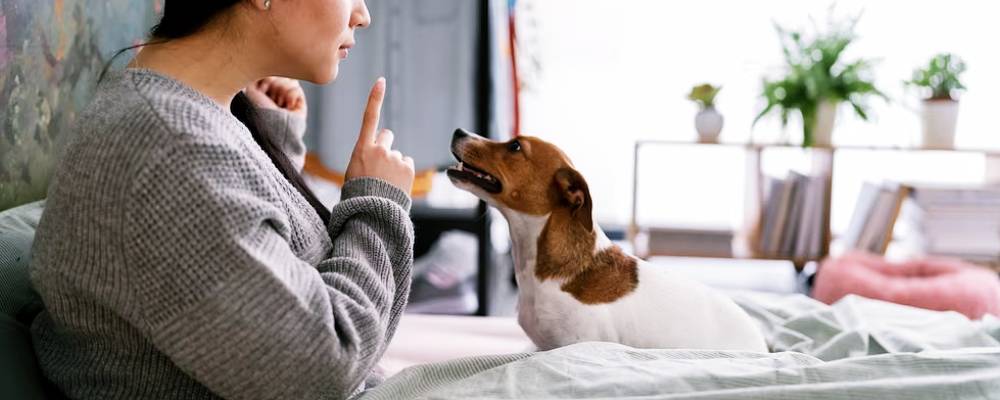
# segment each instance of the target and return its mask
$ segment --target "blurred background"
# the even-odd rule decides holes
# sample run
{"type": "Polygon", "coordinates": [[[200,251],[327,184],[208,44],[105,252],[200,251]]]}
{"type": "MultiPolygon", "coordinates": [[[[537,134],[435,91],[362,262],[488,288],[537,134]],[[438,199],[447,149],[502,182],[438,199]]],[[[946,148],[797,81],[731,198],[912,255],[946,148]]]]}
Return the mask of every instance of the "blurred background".
{"type": "MultiPolygon", "coordinates": [[[[379,25],[360,36],[362,43],[385,43],[368,59],[353,58],[345,79],[313,93],[326,107],[313,137],[325,163],[336,170],[345,167],[367,84],[382,72],[392,81],[388,122],[405,141],[400,145],[431,170],[448,165],[447,139],[452,128],[461,126],[502,141],[518,134],[538,136],[563,147],[591,185],[597,221],[621,244],[636,253],[721,287],[779,291],[808,291],[818,260],[862,248],[898,261],[935,253],[994,265],[1000,250],[1000,229],[995,222],[977,228],[979,243],[969,245],[968,221],[998,218],[986,209],[997,205],[993,184],[1000,178],[1000,139],[991,115],[1000,85],[1000,57],[987,42],[1000,33],[982,2],[878,1],[764,1],[751,3],[721,0],[683,3],[647,0],[599,1],[522,0],[479,4],[488,11],[480,26],[466,23],[478,12],[472,3],[448,1],[372,3],[373,14],[384,19],[413,17],[436,28],[415,28],[408,22],[379,25]],[[960,111],[944,116],[944,143],[929,139],[927,104],[934,95],[932,76],[922,85],[915,82],[920,71],[929,72],[939,56],[951,56],[943,71],[953,73],[960,86],[939,82],[960,111]],[[830,97],[834,114],[824,143],[805,143],[801,108],[830,97]],[[782,123],[780,107],[754,121],[768,105],[765,82],[813,87],[814,92],[787,103],[788,119],[782,123]],[[721,122],[700,137],[696,120],[705,103],[691,97],[694,87],[705,83],[713,88],[712,108],[721,122]],[[924,194],[964,198],[941,206],[958,213],[927,216],[917,199],[917,186],[924,194]],[[817,178],[815,191],[780,183],[797,174],[817,178]],[[796,81],[794,72],[815,73],[814,64],[828,64],[820,76],[796,81]],[[851,79],[866,85],[825,93],[822,85],[850,85],[851,79]],[[831,43],[837,52],[813,54],[831,43]],[[474,47],[469,39],[486,31],[474,47]],[[864,117],[854,111],[851,102],[861,106],[864,117]]],[[[479,292],[501,293],[494,303],[505,304],[506,231],[502,219],[474,206],[476,200],[456,190],[439,173],[417,212],[473,206],[478,223],[494,227],[478,229],[479,240],[493,243],[476,251],[500,254],[482,272],[499,275],[481,279],[479,292]]],[[[474,227],[466,242],[446,232],[438,255],[455,255],[476,245],[474,227]]],[[[467,251],[464,262],[455,258],[446,270],[465,278],[476,253],[467,251]]],[[[421,226],[436,241],[437,230],[449,231],[431,211],[421,226]]],[[[487,307],[503,312],[512,308],[494,304],[487,307]]]]}
{"type": "MultiPolygon", "coordinates": [[[[623,247],[647,259],[722,288],[807,293],[822,262],[856,250],[894,261],[939,255],[993,268],[1000,259],[1000,142],[995,109],[1000,100],[1000,56],[993,42],[1000,32],[991,4],[974,0],[936,1],[787,0],[670,2],[650,0],[370,0],[373,27],[363,30],[336,83],[323,87],[307,85],[310,105],[308,180],[329,206],[336,203],[370,84],[380,75],[390,82],[382,122],[395,131],[398,148],[416,159],[418,170],[413,216],[417,229],[417,256],[411,312],[512,315],[517,289],[512,276],[508,233],[502,217],[471,196],[455,189],[441,171],[453,162],[448,146],[454,128],[463,128],[500,141],[523,135],[538,136],[563,148],[590,184],[596,221],[623,247]]],[[[44,198],[50,172],[77,112],[87,102],[100,67],[116,49],[140,42],[160,11],[161,2],[108,1],[95,8],[80,0],[52,2],[0,0],[0,88],[4,96],[0,142],[0,210],[44,198]],[[117,30],[94,30],[102,21],[124,21],[117,30]]]]}

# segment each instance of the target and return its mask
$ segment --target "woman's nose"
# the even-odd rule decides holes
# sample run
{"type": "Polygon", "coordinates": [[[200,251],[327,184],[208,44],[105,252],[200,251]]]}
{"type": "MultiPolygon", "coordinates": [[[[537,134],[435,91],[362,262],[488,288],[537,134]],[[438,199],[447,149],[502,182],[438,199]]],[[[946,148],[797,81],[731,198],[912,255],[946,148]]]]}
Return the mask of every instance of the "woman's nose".
{"type": "Polygon", "coordinates": [[[364,28],[370,26],[371,22],[371,16],[367,6],[365,0],[356,1],[351,20],[351,27],[356,28],[364,28]]]}

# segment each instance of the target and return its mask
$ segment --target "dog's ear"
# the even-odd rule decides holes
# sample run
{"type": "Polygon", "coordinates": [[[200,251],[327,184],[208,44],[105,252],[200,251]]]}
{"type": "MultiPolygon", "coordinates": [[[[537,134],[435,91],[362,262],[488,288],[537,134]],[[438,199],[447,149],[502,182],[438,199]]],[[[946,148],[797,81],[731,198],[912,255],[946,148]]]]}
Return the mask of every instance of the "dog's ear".
{"type": "Polygon", "coordinates": [[[574,220],[578,221],[588,232],[593,229],[592,214],[592,200],[588,185],[580,173],[572,168],[561,168],[556,173],[554,179],[554,184],[561,202],[563,206],[568,207],[574,220]]]}

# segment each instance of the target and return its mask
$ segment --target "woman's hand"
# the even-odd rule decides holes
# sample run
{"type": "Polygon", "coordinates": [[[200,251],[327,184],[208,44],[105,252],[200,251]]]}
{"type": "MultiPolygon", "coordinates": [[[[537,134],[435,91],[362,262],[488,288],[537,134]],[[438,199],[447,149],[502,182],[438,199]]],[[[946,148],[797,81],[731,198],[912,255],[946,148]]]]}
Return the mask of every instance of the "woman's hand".
{"type": "Polygon", "coordinates": [[[384,78],[379,78],[372,89],[368,101],[364,115],[360,134],[345,174],[346,179],[369,176],[382,179],[399,188],[409,195],[411,193],[414,179],[414,163],[412,157],[404,156],[400,152],[391,148],[394,138],[393,133],[387,129],[383,129],[376,134],[379,123],[381,107],[385,96],[386,84],[384,78]]]}
{"type": "Polygon", "coordinates": [[[269,77],[260,80],[249,86],[244,91],[250,99],[257,107],[273,109],[282,109],[302,117],[304,119],[307,115],[307,104],[303,89],[298,81],[293,79],[278,77],[269,77]]]}

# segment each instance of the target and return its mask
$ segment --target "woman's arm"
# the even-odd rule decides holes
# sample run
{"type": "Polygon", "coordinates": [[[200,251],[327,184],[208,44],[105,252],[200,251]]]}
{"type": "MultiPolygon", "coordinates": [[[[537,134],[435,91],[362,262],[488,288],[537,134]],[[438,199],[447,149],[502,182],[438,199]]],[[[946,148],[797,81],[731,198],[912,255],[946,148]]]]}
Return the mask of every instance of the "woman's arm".
{"type": "Polygon", "coordinates": [[[127,246],[134,264],[129,276],[137,302],[126,315],[162,353],[190,376],[222,397],[237,399],[292,398],[344,398],[356,390],[381,355],[404,305],[412,261],[412,226],[408,217],[409,198],[401,190],[374,178],[355,179],[345,186],[344,199],[334,210],[329,227],[334,252],[316,268],[297,258],[289,246],[291,231],[283,210],[266,200],[271,194],[258,187],[262,171],[227,161],[242,158],[237,149],[199,137],[164,150],[136,180],[128,214],[134,223],[127,246]]]}

